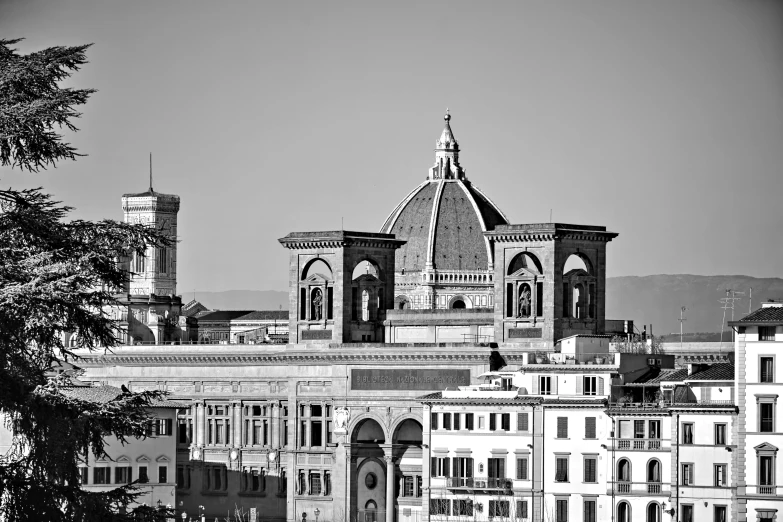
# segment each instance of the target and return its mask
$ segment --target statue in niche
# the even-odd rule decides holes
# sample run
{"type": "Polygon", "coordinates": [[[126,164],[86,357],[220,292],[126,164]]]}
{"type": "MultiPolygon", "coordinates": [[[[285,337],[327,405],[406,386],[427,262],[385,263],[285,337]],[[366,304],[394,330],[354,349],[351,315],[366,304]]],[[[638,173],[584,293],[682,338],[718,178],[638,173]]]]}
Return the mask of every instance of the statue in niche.
{"type": "Polygon", "coordinates": [[[343,407],[344,408],[336,408],[334,411],[334,433],[347,433],[347,424],[350,417],[350,413],[347,408],[343,407]]]}
{"type": "Polygon", "coordinates": [[[314,289],[312,296],[312,320],[322,320],[322,308],[323,300],[322,293],[320,289],[314,289]]]}
{"type": "Polygon", "coordinates": [[[528,285],[523,285],[519,297],[519,301],[518,305],[519,309],[518,313],[518,317],[529,317],[531,314],[531,294],[530,289],[528,285]]]}

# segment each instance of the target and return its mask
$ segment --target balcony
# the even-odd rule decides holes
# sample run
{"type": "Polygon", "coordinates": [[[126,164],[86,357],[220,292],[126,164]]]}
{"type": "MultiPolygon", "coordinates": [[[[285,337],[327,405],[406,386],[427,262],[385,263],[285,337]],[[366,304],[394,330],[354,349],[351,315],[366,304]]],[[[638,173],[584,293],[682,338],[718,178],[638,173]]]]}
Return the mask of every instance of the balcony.
{"type": "MultiPolygon", "coordinates": [[[[653,482],[633,482],[619,481],[614,483],[615,487],[614,492],[621,495],[654,496],[669,495],[671,489],[669,483],[653,482]]],[[[611,494],[612,490],[608,490],[606,494],[611,494]]]]}
{"type": "Polygon", "coordinates": [[[671,451],[671,441],[664,439],[627,438],[621,438],[619,439],[614,439],[614,450],[619,451],[671,451]]]}
{"type": "Polygon", "coordinates": [[[746,491],[750,494],[763,495],[783,495],[783,486],[767,485],[759,485],[755,486],[748,486],[746,491]]]}
{"type": "Polygon", "coordinates": [[[513,483],[513,479],[501,478],[475,477],[468,478],[454,477],[447,478],[447,488],[456,490],[491,491],[491,492],[506,491],[510,494],[512,489],[513,483]]]}

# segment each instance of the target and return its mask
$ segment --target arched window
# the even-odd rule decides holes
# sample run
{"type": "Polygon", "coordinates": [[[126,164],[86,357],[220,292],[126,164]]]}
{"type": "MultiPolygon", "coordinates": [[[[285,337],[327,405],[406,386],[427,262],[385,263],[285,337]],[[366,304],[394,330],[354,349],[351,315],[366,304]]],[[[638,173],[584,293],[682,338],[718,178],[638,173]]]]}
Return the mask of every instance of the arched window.
{"type": "Polygon", "coordinates": [[[146,258],[143,254],[136,253],[134,256],[134,267],[133,271],[138,274],[143,274],[146,269],[146,264],[145,262],[146,258]]]}
{"type": "Polygon", "coordinates": [[[656,459],[651,459],[647,465],[647,478],[648,486],[647,484],[648,493],[655,494],[661,494],[661,463],[656,459]]]}
{"type": "Polygon", "coordinates": [[[306,266],[302,273],[302,280],[306,279],[311,276],[317,274],[328,280],[332,280],[332,271],[327,262],[320,258],[317,258],[310,261],[306,266]]]}
{"type": "Polygon", "coordinates": [[[452,302],[452,304],[451,308],[454,309],[464,309],[467,307],[466,306],[465,302],[461,299],[457,299],[452,302]]]}
{"type": "Polygon", "coordinates": [[[168,263],[169,253],[168,248],[162,247],[157,249],[157,260],[156,271],[159,273],[168,273],[169,261],[168,263]]]}
{"type": "Polygon", "coordinates": [[[646,519],[647,522],[661,522],[661,509],[658,503],[653,502],[648,504],[647,508],[646,519]]]}
{"type": "MultiPolygon", "coordinates": [[[[617,478],[618,482],[631,482],[631,468],[630,461],[626,459],[620,459],[617,464],[617,478]]],[[[622,492],[628,492],[626,491],[621,491],[622,492]]]]}
{"type": "Polygon", "coordinates": [[[631,522],[631,508],[628,502],[623,501],[618,504],[617,509],[617,522],[631,522]]]}
{"type": "Polygon", "coordinates": [[[530,272],[541,274],[543,273],[542,266],[537,257],[528,252],[523,252],[516,255],[512,260],[507,271],[507,275],[513,275],[520,271],[523,268],[530,272]]]}

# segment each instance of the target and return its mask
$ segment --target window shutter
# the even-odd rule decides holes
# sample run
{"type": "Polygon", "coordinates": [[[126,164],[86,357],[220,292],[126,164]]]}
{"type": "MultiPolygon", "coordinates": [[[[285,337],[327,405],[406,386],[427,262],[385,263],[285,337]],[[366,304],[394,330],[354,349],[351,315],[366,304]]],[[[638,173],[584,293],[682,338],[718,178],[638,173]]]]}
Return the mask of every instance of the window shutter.
{"type": "Polygon", "coordinates": [[[587,417],[585,420],[585,438],[592,439],[596,438],[596,417],[587,417]]]}
{"type": "Polygon", "coordinates": [[[598,395],[603,395],[604,393],[604,379],[601,375],[597,377],[598,387],[598,395]]]}
{"type": "Polygon", "coordinates": [[[460,459],[461,458],[457,457],[452,460],[452,476],[455,477],[460,477],[460,471],[459,469],[460,459]]]}
{"type": "Polygon", "coordinates": [[[431,415],[431,430],[437,430],[438,428],[438,413],[433,412],[431,415]]]}
{"type": "Polygon", "coordinates": [[[499,467],[498,465],[499,471],[497,479],[498,478],[504,478],[506,477],[505,468],[505,458],[499,458],[498,461],[499,467]]]}
{"type": "Polygon", "coordinates": [[[528,413],[518,413],[517,431],[521,431],[526,432],[528,431],[528,413]]]}
{"type": "Polygon", "coordinates": [[[437,475],[437,458],[435,457],[431,457],[431,477],[436,477],[437,475]]]}
{"type": "Polygon", "coordinates": [[[568,438],[568,417],[557,417],[557,438],[568,438]]]}
{"type": "Polygon", "coordinates": [[[172,435],[173,431],[173,419],[166,419],[166,434],[168,435],[172,435]]]}
{"type": "Polygon", "coordinates": [[[489,426],[490,431],[495,431],[496,429],[496,416],[494,413],[490,413],[489,416],[490,428],[489,426]]]}
{"type": "Polygon", "coordinates": [[[454,417],[454,423],[453,428],[456,432],[460,430],[460,420],[461,414],[455,412],[454,417]]]}
{"type": "Polygon", "coordinates": [[[444,462],[443,476],[448,477],[450,477],[450,458],[448,457],[443,458],[444,462]]]}
{"type": "Polygon", "coordinates": [[[577,395],[581,395],[583,394],[584,384],[585,377],[579,377],[576,379],[577,383],[577,388],[576,393],[577,395]]]}
{"type": "Polygon", "coordinates": [[[473,477],[473,472],[474,460],[472,457],[466,459],[467,464],[466,477],[471,478],[473,477]]]}
{"type": "Polygon", "coordinates": [[[443,413],[442,424],[443,422],[443,429],[446,430],[451,430],[451,413],[443,413]]]}
{"type": "Polygon", "coordinates": [[[473,430],[474,428],[474,414],[472,413],[468,413],[465,418],[466,424],[466,429],[469,430],[473,430]]]}
{"type": "Polygon", "coordinates": [[[517,458],[517,463],[516,461],[517,466],[516,473],[516,479],[521,480],[523,479],[523,473],[522,469],[523,463],[523,459],[521,458],[517,458]]]}
{"type": "Polygon", "coordinates": [[[540,376],[535,376],[532,380],[532,394],[535,395],[539,394],[539,384],[540,376]]]}
{"type": "Polygon", "coordinates": [[[710,401],[711,399],[711,392],[712,388],[708,386],[703,388],[702,393],[702,399],[705,401],[710,401]]]}
{"type": "Polygon", "coordinates": [[[558,378],[556,375],[552,375],[554,376],[551,376],[551,394],[553,395],[557,395],[558,393],[558,378]]]}

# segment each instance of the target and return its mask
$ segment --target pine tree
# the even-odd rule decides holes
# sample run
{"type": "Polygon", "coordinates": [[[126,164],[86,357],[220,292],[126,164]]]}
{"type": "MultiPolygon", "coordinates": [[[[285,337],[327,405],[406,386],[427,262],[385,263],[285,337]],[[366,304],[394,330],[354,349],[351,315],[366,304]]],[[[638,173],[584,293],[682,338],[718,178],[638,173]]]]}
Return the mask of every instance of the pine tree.
{"type": "MultiPolygon", "coordinates": [[[[121,288],[129,275],[118,261],[153,246],[166,246],[170,241],[151,228],[107,220],[96,222],[68,219],[69,207],[61,205],[40,189],[0,190],[0,414],[14,437],[9,453],[0,456],[0,521],[69,521],[126,520],[140,514],[146,520],[160,515],[150,507],[139,508],[140,513],[126,513],[126,508],[138,493],[135,485],[125,486],[105,493],[87,492],[79,487],[78,465],[89,454],[105,456],[103,438],[113,434],[121,441],[144,437],[149,416],[147,407],[162,395],[158,392],[126,393],[113,401],[102,404],[75,399],[67,394],[70,380],[51,371],[63,361],[78,364],[79,358],[63,341],[65,332],[78,332],[78,348],[97,350],[118,346],[120,330],[111,313],[116,290],[121,288]]],[[[77,130],[71,121],[80,115],[74,108],[85,103],[94,90],[62,88],[59,84],[86,62],[86,46],[50,48],[23,56],[11,47],[20,40],[0,40],[0,165],[33,173],[64,160],[81,156],[59,133],[62,129],[77,130]]]]}

